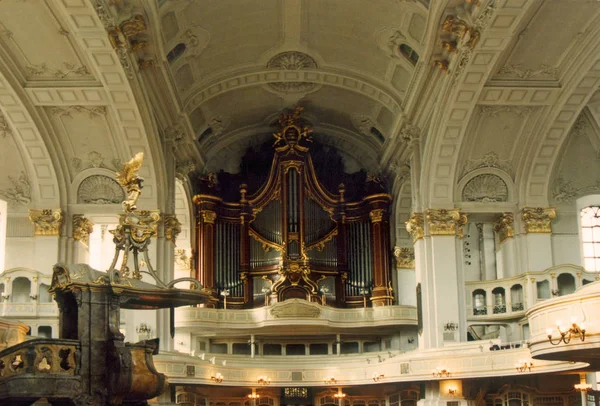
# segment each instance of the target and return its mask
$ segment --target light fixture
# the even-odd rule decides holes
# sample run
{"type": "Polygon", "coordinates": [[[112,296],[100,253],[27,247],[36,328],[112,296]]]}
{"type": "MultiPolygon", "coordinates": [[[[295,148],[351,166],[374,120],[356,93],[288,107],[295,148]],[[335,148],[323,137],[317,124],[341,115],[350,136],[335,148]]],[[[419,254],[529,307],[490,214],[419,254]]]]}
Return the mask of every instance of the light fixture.
{"type": "Polygon", "coordinates": [[[449,396],[455,396],[457,393],[457,389],[455,388],[449,388],[448,391],[449,396]]]}
{"type": "Polygon", "coordinates": [[[257,380],[257,383],[261,385],[269,385],[271,382],[271,378],[270,378],[266,376],[259,376],[257,380]]]}
{"type": "Polygon", "coordinates": [[[574,385],[574,389],[581,392],[586,392],[591,389],[592,389],[592,385],[588,383],[580,383],[574,385]]]}
{"type": "Polygon", "coordinates": [[[448,322],[444,324],[444,330],[447,331],[456,331],[458,328],[459,327],[457,323],[449,321],[450,322],[448,322]]]}
{"type": "Polygon", "coordinates": [[[248,398],[252,399],[256,399],[260,398],[260,395],[256,393],[252,393],[248,395],[248,398]]]}
{"type": "Polygon", "coordinates": [[[152,330],[146,323],[142,323],[136,328],[136,332],[139,334],[150,335],[152,330]]]}
{"type": "Polygon", "coordinates": [[[373,381],[378,382],[382,379],[384,378],[384,374],[378,373],[379,372],[374,372],[372,377],[373,381]]]}
{"type": "Polygon", "coordinates": [[[329,291],[329,288],[325,287],[327,286],[322,286],[324,287],[321,287],[320,291],[322,295],[321,298],[321,303],[322,305],[326,305],[326,295],[329,291]]]}
{"type": "Polygon", "coordinates": [[[223,375],[221,373],[217,372],[214,376],[211,376],[211,380],[217,383],[219,383],[223,382],[223,375]]]}
{"type": "Polygon", "coordinates": [[[345,398],[346,396],[346,394],[341,392],[341,391],[333,395],[335,398],[340,399],[345,398]]]}
{"type": "Polygon", "coordinates": [[[525,372],[526,370],[531,371],[531,369],[533,366],[533,362],[529,360],[519,360],[516,366],[517,371],[521,372],[525,372]]]}
{"type": "Polygon", "coordinates": [[[336,384],[337,382],[337,381],[334,376],[327,377],[329,378],[324,379],[324,383],[327,384],[336,384]]]}
{"type": "Polygon", "coordinates": [[[449,377],[451,372],[444,367],[438,367],[437,369],[433,371],[433,376],[436,377],[449,377]]]}
{"type": "Polygon", "coordinates": [[[225,289],[220,292],[221,296],[223,296],[224,300],[224,309],[228,308],[227,307],[227,295],[228,297],[230,293],[228,289],[225,289]]]}
{"type": "Polygon", "coordinates": [[[576,318],[572,317],[570,321],[572,326],[568,328],[561,326],[561,322],[557,319],[556,325],[560,336],[556,342],[553,341],[552,329],[548,328],[546,331],[548,339],[552,345],[558,345],[562,342],[568,344],[571,340],[573,336],[578,338],[582,341],[585,341],[585,323],[577,324],[576,318]]]}
{"type": "Polygon", "coordinates": [[[368,289],[362,288],[359,291],[359,292],[363,297],[363,307],[366,308],[367,306],[367,295],[369,291],[368,289]]]}

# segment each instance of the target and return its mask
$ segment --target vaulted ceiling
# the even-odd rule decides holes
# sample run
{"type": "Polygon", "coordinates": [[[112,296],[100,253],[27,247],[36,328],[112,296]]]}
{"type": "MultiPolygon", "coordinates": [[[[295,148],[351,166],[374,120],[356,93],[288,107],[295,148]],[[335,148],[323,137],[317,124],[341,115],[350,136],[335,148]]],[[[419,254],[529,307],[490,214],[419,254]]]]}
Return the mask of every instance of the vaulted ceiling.
{"type": "Polygon", "coordinates": [[[76,204],[76,188],[81,178],[93,173],[109,173],[140,149],[147,153],[145,196],[148,207],[165,206],[174,192],[168,185],[169,174],[225,170],[235,172],[245,148],[269,140],[279,113],[297,105],[305,107],[305,115],[323,144],[337,147],[345,157],[347,169],[385,173],[398,184],[409,184],[406,168],[413,168],[412,187],[416,203],[406,200],[406,205],[449,206],[460,200],[455,188],[463,176],[491,158],[514,181],[516,198],[523,204],[548,204],[551,180],[576,120],[586,120],[593,149],[599,150],[600,92],[600,2],[593,0],[443,0],[431,2],[416,0],[176,0],[0,0],[0,192],[23,196],[16,188],[24,175],[32,190],[17,210],[30,206],[47,207],[76,204]],[[410,161],[413,151],[420,151],[421,163],[410,161]]]}

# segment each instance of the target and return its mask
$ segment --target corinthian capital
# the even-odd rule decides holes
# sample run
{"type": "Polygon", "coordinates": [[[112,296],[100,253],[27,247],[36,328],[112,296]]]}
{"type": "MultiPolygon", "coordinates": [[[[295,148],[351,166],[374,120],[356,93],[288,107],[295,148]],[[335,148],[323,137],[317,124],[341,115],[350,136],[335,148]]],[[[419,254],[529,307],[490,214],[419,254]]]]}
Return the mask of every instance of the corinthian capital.
{"type": "Polygon", "coordinates": [[[93,223],[82,215],[73,215],[73,239],[81,242],[87,246],[89,239],[89,234],[93,232],[93,223]]]}
{"type": "Polygon", "coordinates": [[[524,221],[526,233],[552,233],[551,225],[551,221],[556,218],[556,209],[553,207],[546,208],[538,207],[524,207],[522,210],[522,220],[524,221]]]}
{"type": "Polygon", "coordinates": [[[456,235],[462,238],[463,236],[463,227],[468,221],[467,216],[458,209],[449,209],[451,210],[443,209],[427,209],[426,216],[431,236],[432,235],[456,235]]]}
{"type": "Polygon", "coordinates": [[[409,220],[405,222],[407,231],[410,233],[413,239],[413,243],[416,243],[416,241],[424,237],[424,230],[423,226],[424,222],[423,217],[423,213],[412,212],[409,220]]]}
{"type": "Polygon", "coordinates": [[[175,243],[177,236],[181,233],[182,229],[181,228],[181,224],[178,220],[174,214],[163,214],[164,228],[164,234],[166,239],[171,242],[175,243]]]}
{"type": "Polygon", "coordinates": [[[29,209],[29,219],[35,226],[34,234],[37,236],[59,236],[63,218],[61,209],[29,209]]]}
{"type": "Polygon", "coordinates": [[[494,222],[494,230],[497,234],[500,243],[514,236],[514,230],[513,226],[514,222],[514,217],[512,213],[504,213],[494,222]]]}
{"type": "Polygon", "coordinates": [[[415,269],[415,257],[414,248],[396,247],[394,249],[394,255],[396,262],[396,269],[415,269]]]}

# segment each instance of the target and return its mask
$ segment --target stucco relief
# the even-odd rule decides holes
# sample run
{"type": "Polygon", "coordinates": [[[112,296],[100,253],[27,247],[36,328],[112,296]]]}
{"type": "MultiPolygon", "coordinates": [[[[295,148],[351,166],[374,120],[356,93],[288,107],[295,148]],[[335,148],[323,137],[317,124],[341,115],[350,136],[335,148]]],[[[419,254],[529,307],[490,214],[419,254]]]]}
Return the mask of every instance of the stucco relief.
{"type": "Polygon", "coordinates": [[[87,204],[120,204],[125,198],[125,194],[122,188],[115,180],[103,175],[92,175],[83,180],[79,186],[77,194],[77,202],[87,204]]]}
{"type": "Polygon", "coordinates": [[[503,202],[508,200],[508,188],[505,182],[499,176],[491,174],[484,174],[473,177],[465,186],[462,193],[462,197],[463,201],[488,202],[503,202]]]}
{"type": "Polygon", "coordinates": [[[10,182],[12,186],[6,189],[0,191],[0,196],[10,204],[16,206],[24,205],[23,206],[28,205],[31,201],[31,185],[26,173],[22,171],[19,177],[17,178],[10,176],[8,176],[10,182]]]}
{"type": "MultiPolygon", "coordinates": [[[[312,69],[317,67],[316,63],[313,58],[306,54],[301,52],[291,51],[287,51],[274,56],[267,64],[267,68],[271,68],[285,70],[295,70],[312,69]]],[[[306,82],[272,82],[268,85],[275,90],[286,93],[308,92],[312,90],[316,87],[316,83],[306,82]]]]}

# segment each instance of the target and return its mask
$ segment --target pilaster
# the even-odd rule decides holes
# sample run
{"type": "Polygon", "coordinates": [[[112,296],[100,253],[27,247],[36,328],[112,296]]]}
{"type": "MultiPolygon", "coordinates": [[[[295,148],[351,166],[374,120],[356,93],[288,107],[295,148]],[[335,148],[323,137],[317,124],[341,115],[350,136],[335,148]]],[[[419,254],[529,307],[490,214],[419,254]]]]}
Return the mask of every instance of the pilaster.
{"type": "Polygon", "coordinates": [[[33,268],[39,270],[48,270],[48,264],[59,262],[60,240],[60,236],[63,224],[63,212],[59,209],[29,209],[29,220],[34,224],[34,249],[33,268]]]}
{"type": "Polygon", "coordinates": [[[521,215],[524,232],[523,238],[527,255],[526,271],[541,271],[553,266],[553,262],[551,234],[552,232],[551,223],[556,217],[556,209],[553,207],[546,208],[538,207],[523,207],[521,215]]]}

